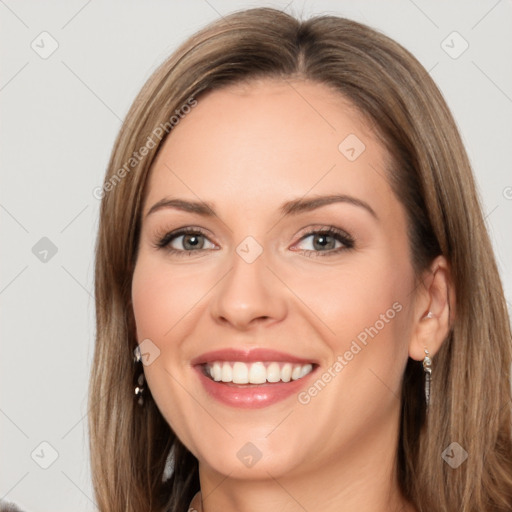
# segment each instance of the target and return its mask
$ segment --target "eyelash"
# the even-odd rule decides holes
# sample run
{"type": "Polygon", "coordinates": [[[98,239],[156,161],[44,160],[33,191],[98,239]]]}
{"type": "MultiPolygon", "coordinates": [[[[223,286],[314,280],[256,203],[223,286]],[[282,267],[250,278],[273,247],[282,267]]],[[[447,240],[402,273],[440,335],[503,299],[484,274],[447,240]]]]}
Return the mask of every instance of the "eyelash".
{"type": "MultiPolygon", "coordinates": [[[[299,242],[313,235],[318,235],[329,236],[342,243],[343,247],[338,248],[325,251],[301,250],[295,251],[309,257],[322,257],[331,256],[354,247],[354,239],[345,232],[332,226],[309,230],[300,238],[299,242]]],[[[169,245],[174,239],[184,235],[200,235],[208,238],[207,234],[199,228],[183,228],[173,232],[166,233],[163,237],[159,237],[158,241],[155,245],[156,248],[163,249],[172,254],[179,257],[190,256],[194,253],[212,249],[186,250],[180,250],[169,247],[169,245]]]]}

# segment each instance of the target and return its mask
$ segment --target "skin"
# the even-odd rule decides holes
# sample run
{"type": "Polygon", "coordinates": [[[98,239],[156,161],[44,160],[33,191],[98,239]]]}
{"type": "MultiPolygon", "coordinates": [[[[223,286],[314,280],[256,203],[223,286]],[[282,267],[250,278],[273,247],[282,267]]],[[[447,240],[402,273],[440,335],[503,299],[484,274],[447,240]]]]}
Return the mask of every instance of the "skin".
{"type": "MultiPolygon", "coordinates": [[[[386,163],[390,158],[361,115],[342,96],[323,85],[304,81],[264,80],[214,91],[199,99],[197,107],[181,121],[163,145],[152,168],[145,195],[140,245],[131,287],[138,342],[148,338],[160,349],[160,355],[144,369],[151,393],[167,422],[198,460],[204,511],[364,511],[416,510],[400,495],[394,471],[400,414],[400,383],[409,356],[422,361],[425,347],[434,355],[448,331],[451,294],[448,264],[439,256],[421,276],[416,276],[411,262],[405,211],[387,182],[386,163]],[[374,325],[395,303],[402,307],[307,405],[299,403],[296,396],[258,410],[239,409],[216,402],[205,391],[189,361],[205,352],[228,347],[259,347],[275,349],[318,362],[317,376],[328,370],[364,329],[374,325]],[[167,233],[186,226],[202,228],[207,234],[202,248],[179,256],[154,246],[167,233]],[[365,202],[375,212],[347,202],[339,202],[294,215],[282,216],[278,208],[288,200],[333,194],[347,195],[365,202]],[[147,215],[153,205],[168,197],[212,202],[216,216],[209,217],[164,207],[147,215]],[[354,246],[335,253],[341,241],[322,250],[316,236],[305,236],[311,226],[320,230],[331,226],[347,232],[355,240],[354,246]],[[250,234],[264,250],[254,262],[248,263],[235,252],[238,245],[250,234]],[[352,162],[337,148],[348,134],[355,134],[367,148],[352,162]],[[263,457],[249,469],[237,457],[238,450],[251,441],[263,457]]],[[[173,248],[184,250],[183,238],[174,238],[173,248]]]]}

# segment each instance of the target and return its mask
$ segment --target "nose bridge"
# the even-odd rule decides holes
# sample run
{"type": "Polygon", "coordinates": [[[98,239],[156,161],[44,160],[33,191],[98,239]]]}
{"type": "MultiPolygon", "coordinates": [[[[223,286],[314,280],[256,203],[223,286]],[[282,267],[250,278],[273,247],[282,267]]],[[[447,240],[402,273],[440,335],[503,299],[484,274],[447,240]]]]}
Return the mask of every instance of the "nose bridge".
{"type": "Polygon", "coordinates": [[[253,236],[247,236],[235,248],[229,259],[230,270],[215,291],[211,313],[217,320],[226,321],[237,327],[248,327],[254,320],[277,319],[285,315],[285,297],[279,290],[279,284],[267,266],[269,258],[268,251],[253,236]]]}

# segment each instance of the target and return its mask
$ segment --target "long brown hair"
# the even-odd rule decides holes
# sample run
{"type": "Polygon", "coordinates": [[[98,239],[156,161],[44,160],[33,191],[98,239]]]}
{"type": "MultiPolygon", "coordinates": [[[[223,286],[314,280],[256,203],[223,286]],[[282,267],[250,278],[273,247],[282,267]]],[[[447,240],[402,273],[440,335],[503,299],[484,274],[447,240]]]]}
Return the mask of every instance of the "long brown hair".
{"type": "Polygon", "coordinates": [[[512,458],[510,374],[512,345],[509,320],[500,279],[479,203],[469,162],[456,126],[441,93],[420,63],[403,47],[377,31],[353,21],[333,16],[318,16],[302,22],[277,9],[261,8],[237,12],[214,22],[189,39],[155,71],[134,101],[115,143],[103,187],[95,270],[96,344],[89,394],[89,423],[92,476],[98,508],[102,511],[185,511],[193,494],[199,489],[197,460],[177,439],[149,395],[141,409],[133,399],[133,383],[136,376],[132,355],[136,344],[131,294],[131,281],[137,254],[143,193],[150,169],[165,136],[152,145],[147,140],[186,104],[212,89],[259,78],[304,79],[328,86],[350,100],[371,123],[390,154],[388,175],[395,192],[407,210],[412,261],[419,276],[436,255],[443,254],[450,264],[456,296],[456,313],[451,332],[434,358],[433,400],[427,417],[421,388],[423,375],[421,364],[410,359],[405,371],[402,389],[402,419],[396,467],[403,494],[421,511],[449,511],[472,512],[512,510],[512,458]],[[454,441],[468,453],[468,459],[455,470],[440,455],[454,441]],[[175,450],[175,470],[170,481],[161,482],[166,456],[172,445],[175,450]],[[143,159],[133,156],[143,145],[149,149],[143,159]]]}

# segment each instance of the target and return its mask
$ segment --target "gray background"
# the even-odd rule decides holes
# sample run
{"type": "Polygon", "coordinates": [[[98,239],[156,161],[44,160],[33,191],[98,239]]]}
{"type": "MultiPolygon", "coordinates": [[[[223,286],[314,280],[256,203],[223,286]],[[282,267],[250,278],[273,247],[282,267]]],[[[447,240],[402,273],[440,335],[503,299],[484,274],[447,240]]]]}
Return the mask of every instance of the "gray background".
{"type": "Polygon", "coordinates": [[[0,86],[2,145],[0,202],[1,228],[0,309],[1,313],[0,498],[16,502],[31,511],[96,511],[90,482],[87,440],[87,386],[94,341],[93,255],[99,203],[91,193],[101,182],[114,139],[133,98],[153,70],[180,42],[205,24],[238,8],[266,5],[279,6],[294,14],[334,13],[358,20],[384,31],[416,55],[441,88],[455,116],[472,161],[509,302],[512,292],[512,243],[509,230],[512,219],[512,112],[512,4],[511,0],[445,1],[408,0],[398,1],[308,1],[240,2],[216,0],[162,1],[55,1],[49,2],[0,0],[1,75],[0,86]],[[56,40],[58,47],[51,56],[45,54],[56,40]],[[470,47],[459,57],[466,40],[470,47]]]}

